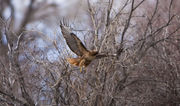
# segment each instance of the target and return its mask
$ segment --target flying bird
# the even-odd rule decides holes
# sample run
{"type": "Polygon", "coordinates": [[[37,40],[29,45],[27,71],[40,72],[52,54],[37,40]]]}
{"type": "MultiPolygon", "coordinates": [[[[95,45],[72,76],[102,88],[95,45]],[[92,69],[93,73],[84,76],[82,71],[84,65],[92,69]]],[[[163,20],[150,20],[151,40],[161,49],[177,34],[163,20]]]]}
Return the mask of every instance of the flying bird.
{"type": "Polygon", "coordinates": [[[107,55],[103,54],[99,54],[98,51],[94,50],[88,50],[83,44],[79,38],[73,33],[72,32],[68,27],[68,26],[64,21],[60,21],[60,26],[62,34],[65,39],[66,42],[69,47],[78,57],[76,58],[67,58],[67,61],[71,64],[75,66],[81,67],[80,68],[80,72],[82,72],[82,68],[86,68],[94,59],[98,59],[103,57],[107,57],[107,55]]]}

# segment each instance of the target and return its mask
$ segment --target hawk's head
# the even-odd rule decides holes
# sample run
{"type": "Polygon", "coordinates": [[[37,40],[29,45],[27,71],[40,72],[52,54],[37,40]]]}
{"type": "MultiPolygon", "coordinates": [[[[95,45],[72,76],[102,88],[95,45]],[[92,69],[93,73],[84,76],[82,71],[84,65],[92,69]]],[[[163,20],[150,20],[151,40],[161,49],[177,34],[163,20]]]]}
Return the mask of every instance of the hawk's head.
{"type": "Polygon", "coordinates": [[[96,56],[98,53],[98,51],[94,50],[89,53],[93,56],[96,56]]]}

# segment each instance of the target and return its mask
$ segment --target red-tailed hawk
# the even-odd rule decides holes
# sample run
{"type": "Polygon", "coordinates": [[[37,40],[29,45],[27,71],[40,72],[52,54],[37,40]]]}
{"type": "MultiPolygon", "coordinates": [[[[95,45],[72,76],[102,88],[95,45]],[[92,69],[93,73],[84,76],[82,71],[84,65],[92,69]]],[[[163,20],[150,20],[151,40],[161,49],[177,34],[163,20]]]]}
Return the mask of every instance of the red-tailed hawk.
{"type": "Polygon", "coordinates": [[[75,66],[81,67],[80,68],[80,72],[82,72],[82,68],[85,67],[86,67],[95,59],[105,57],[108,55],[101,54],[97,53],[99,52],[94,50],[93,51],[87,50],[87,49],[83,44],[79,38],[66,27],[68,26],[63,23],[65,22],[60,22],[60,26],[62,34],[65,39],[67,44],[72,51],[77,55],[80,57],[74,58],[67,58],[67,61],[71,64],[75,66]]]}

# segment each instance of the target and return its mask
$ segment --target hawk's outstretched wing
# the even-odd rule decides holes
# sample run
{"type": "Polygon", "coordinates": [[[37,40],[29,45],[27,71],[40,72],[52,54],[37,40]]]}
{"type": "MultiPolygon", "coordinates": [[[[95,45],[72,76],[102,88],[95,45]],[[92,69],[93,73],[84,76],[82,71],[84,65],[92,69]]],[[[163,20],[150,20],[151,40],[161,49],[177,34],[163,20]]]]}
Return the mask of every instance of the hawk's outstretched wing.
{"type": "Polygon", "coordinates": [[[63,36],[65,39],[67,44],[72,51],[79,56],[83,56],[83,54],[85,54],[89,52],[78,37],[73,33],[62,25],[62,23],[60,23],[61,33],[62,31],[63,36]]]}

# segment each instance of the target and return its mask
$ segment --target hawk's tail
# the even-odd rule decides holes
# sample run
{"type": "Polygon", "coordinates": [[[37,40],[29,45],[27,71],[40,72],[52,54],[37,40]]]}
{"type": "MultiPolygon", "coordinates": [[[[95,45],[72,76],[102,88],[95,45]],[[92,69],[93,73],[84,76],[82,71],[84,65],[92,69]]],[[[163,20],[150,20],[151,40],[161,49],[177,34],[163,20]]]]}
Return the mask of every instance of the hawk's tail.
{"type": "Polygon", "coordinates": [[[75,66],[79,66],[79,64],[81,60],[81,58],[67,58],[67,61],[71,64],[75,66]]]}

